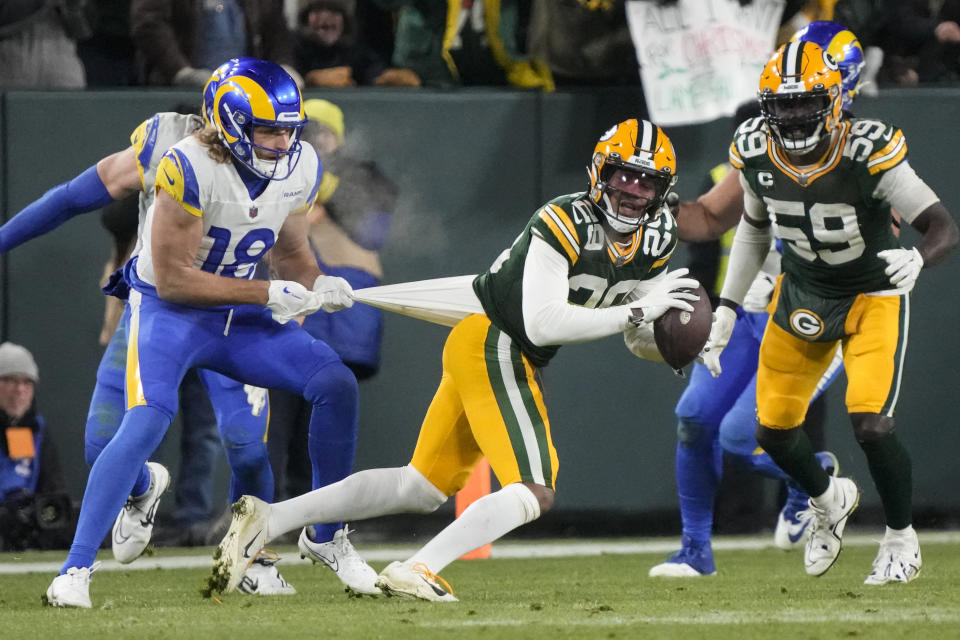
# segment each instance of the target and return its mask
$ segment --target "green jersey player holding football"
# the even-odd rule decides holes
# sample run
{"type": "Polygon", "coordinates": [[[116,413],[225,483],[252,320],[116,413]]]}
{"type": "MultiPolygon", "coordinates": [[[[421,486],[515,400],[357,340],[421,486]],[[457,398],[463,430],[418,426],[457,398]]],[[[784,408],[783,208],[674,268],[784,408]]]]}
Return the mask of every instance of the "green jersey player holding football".
{"type": "Polygon", "coordinates": [[[908,163],[906,139],[897,127],[873,119],[841,119],[841,75],[834,59],[815,43],[799,41],[782,45],[768,61],[759,81],[760,117],[747,120],[738,128],[730,149],[730,162],[741,171],[745,210],[736,232],[721,298],[703,357],[714,376],[720,374],[719,356],[733,330],[735,312],[769,250],[772,233],[783,242],[782,270],[768,310],[772,316],[761,343],[757,380],[757,442],[812,497],[803,515],[812,521],[804,556],[806,573],[819,577],[835,563],[848,517],[858,505],[860,492],[851,478],[831,478],[818,462],[801,425],[816,385],[840,342],[848,381],[846,403],[856,439],[863,450],[884,508],[887,529],[866,585],[912,581],[921,569],[920,546],[912,524],[912,481],[910,457],[894,432],[894,410],[899,395],[910,312],[909,295],[922,267],[938,264],[958,242],[958,228],[934,192],[919,178],[908,163]],[[913,249],[902,248],[891,227],[891,207],[923,236],[913,249]]]}
{"type": "Polygon", "coordinates": [[[360,519],[401,512],[432,512],[463,487],[480,458],[486,456],[502,488],[474,502],[463,514],[407,560],[388,564],[376,582],[384,592],[439,602],[457,601],[448,584],[436,575],[455,559],[536,518],[552,506],[558,462],[538,374],[562,344],[587,341],[623,332],[633,353],[658,360],[650,325],[670,307],[691,311],[696,281],[685,277],[686,269],[667,272],[667,263],[677,243],[675,220],[663,203],[677,176],[673,144],[656,124],[632,118],[613,127],[599,139],[589,167],[589,191],[558,197],[538,209],[517,238],[472,285],[485,313],[470,314],[453,327],[444,347],[442,380],[424,419],[411,462],[404,467],[364,470],[333,485],[272,505],[247,495],[234,505],[235,518],[215,557],[213,587],[226,593],[235,587],[251,559],[244,549],[258,549],[266,541],[308,523],[360,519]]]}

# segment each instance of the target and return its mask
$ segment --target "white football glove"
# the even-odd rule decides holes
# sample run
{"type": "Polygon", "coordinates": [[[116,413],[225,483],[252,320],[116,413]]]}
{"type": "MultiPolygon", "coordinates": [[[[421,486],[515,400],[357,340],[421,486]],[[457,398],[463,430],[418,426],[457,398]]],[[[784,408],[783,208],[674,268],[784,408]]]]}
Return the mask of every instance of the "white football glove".
{"type": "Polygon", "coordinates": [[[691,291],[682,291],[683,289],[690,290],[696,290],[699,286],[699,282],[692,278],[683,277],[690,271],[684,267],[667,273],[665,277],[654,282],[650,290],[636,301],[630,305],[634,318],[645,323],[651,323],[661,316],[670,308],[676,308],[687,311],[693,311],[693,307],[686,301],[697,301],[700,297],[691,291]],[[638,311],[642,312],[638,317],[638,311]]]}
{"type": "Polygon", "coordinates": [[[346,308],[352,307],[354,303],[352,286],[344,278],[334,276],[320,275],[314,282],[312,289],[319,298],[323,310],[327,312],[334,312],[346,308]]]}
{"type": "Polygon", "coordinates": [[[713,321],[708,339],[701,353],[703,362],[714,377],[718,377],[722,371],[719,360],[721,353],[728,343],[736,321],[736,311],[728,306],[719,306],[713,314],[713,321]]]}
{"type": "Polygon", "coordinates": [[[884,272],[890,277],[890,283],[899,290],[905,293],[912,290],[923,266],[923,258],[915,247],[911,249],[891,249],[878,252],[877,256],[889,263],[884,272]]]}
{"type": "Polygon", "coordinates": [[[247,397],[247,401],[251,406],[251,414],[254,416],[259,416],[266,404],[267,400],[267,389],[245,384],[243,387],[247,397]]]}
{"type": "Polygon", "coordinates": [[[297,316],[313,313],[321,308],[321,298],[315,293],[308,290],[302,285],[294,281],[272,280],[269,285],[267,307],[271,310],[273,319],[281,324],[285,324],[297,316]]]}

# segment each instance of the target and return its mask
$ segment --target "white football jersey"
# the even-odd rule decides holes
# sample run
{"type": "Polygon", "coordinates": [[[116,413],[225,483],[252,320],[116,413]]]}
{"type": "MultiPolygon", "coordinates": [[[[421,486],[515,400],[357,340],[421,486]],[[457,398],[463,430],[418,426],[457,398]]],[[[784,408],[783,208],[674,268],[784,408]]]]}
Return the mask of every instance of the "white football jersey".
{"type": "Polygon", "coordinates": [[[137,242],[131,255],[137,255],[141,250],[146,213],[154,201],[155,193],[154,187],[157,168],[165,152],[177,142],[203,126],[203,122],[201,116],[171,112],[162,112],[155,114],[140,124],[130,136],[130,141],[136,152],[135,156],[141,183],[141,190],[139,198],[139,216],[137,242]]]}
{"type": "MultiPolygon", "coordinates": [[[[208,148],[192,135],[178,142],[165,153],[156,172],[156,188],[165,190],[189,213],[202,219],[204,235],[194,261],[194,267],[226,277],[251,279],[256,264],[275,243],[278,232],[288,215],[305,213],[313,206],[321,178],[320,162],[314,147],[303,141],[299,160],[292,174],[285,180],[269,181],[264,191],[254,198],[232,162],[219,163],[208,156],[208,148]]],[[[149,207],[143,229],[143,243],[137,263],[137,278],[154,287],[156,283],[151,248],[152,223],[155,203],[149,207]]]]}

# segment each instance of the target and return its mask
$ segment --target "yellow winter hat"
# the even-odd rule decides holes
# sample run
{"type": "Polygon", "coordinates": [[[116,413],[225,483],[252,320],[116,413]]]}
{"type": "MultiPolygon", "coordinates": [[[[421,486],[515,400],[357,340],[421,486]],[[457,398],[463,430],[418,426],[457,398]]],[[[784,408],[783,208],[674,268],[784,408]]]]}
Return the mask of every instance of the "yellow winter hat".
{"type": "Polygon", "coordinates": [[[303,105],[304,111],[309,119],[325,126],[331,129],[341,143],[344,141],[344,120],[342,110],[336,105],[326,100],[320,99],[311,99],[304,101],[303,105]]]}

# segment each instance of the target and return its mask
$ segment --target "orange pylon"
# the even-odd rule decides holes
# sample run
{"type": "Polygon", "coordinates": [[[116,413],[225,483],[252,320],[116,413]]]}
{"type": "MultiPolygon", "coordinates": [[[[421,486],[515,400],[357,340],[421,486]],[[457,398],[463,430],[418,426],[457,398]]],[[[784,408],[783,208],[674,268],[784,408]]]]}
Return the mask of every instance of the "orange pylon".
{"type": "MultiPolygon", "coordinates": [[[[473,502],[486,495],[490,494],[491,488],[491,468],[486,458],[482,458],[475,468],[468,482],[455,496],[455,511],[457,518],[473,502]]],[[[481,559],[490,557],[492,545],[488,543],[462,556],[461,559],[481,559]]]]}

